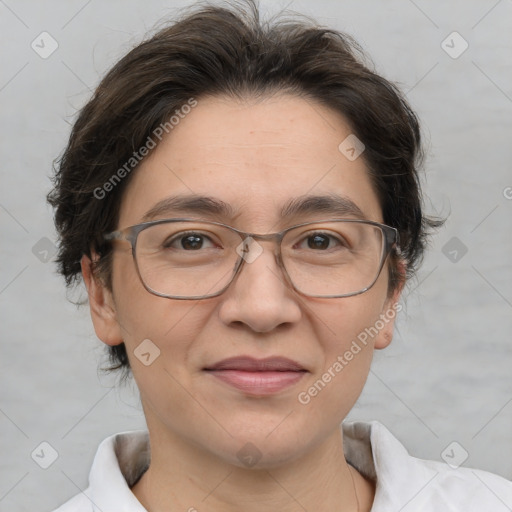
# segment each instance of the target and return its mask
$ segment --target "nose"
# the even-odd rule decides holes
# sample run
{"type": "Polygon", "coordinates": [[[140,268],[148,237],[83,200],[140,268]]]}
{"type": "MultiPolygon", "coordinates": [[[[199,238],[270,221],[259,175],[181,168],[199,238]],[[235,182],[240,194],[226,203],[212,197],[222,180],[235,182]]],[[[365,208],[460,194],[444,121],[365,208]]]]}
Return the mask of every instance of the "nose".
{"type": "Polygon", "coordinates": [[[294,323],[299,321],[301,317],[301,310],[298,296],[288,283],[282,270],[277,262],[272,243],[268,241],[257,242],[253,240],[244,253],[244,261],[240,270],[231,284],[221,297],[222,302],[219,313],[222,321],[227,325],[243,324],[256,332],[269,332],[281,325],[294,323]]]}

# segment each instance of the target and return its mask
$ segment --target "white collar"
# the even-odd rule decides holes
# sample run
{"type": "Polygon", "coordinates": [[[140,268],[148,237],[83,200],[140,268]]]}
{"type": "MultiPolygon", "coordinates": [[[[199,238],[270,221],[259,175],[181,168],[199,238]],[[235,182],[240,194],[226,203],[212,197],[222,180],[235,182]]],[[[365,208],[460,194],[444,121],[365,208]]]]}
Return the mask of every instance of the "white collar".
{"type": "MultiPolygon", "coordinates": [[[[342,423],[345,454],[347,461],[363,474],[376,482],[376,491],[372,512],[400,511],[405,512],[434,512],[449,511],[480,512],[485,509],[495,512],[510,512],[512,508],[512,482],[501,477],[484,471],[465,468],[453,469],[443,462],[429,461],[411,457],[403,446],[384,425],[377,421],[365,422],[342,423]]],[[[105,439],[99,446],[90,474],[90,486],[79,499],[81,503],[94,504],[99,512],[147,512],[129,489],[149,463],[149,442],[148,433],[144,431],[132,431],[117,434],[105,439]]],[[[62,512],[78,510],[64,505],[62,512]]]]}

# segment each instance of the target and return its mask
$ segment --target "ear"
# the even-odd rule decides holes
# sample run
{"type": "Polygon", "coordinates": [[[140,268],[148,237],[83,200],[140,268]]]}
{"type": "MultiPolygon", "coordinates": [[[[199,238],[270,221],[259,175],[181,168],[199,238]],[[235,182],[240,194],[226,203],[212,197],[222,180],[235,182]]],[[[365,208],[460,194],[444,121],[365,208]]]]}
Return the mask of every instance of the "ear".
{"type": "Polygon", "coordinates": [[[406,279],[406,264],[405,260],[401,259],[397,263],[397,271],[400,277],[400,281],[391,295],[385,300],[379,320],[380,320],[378,327],[384,326],[379,331],[375,338],[374,347],[376,349],[384,349],[391,343],[393,336],[395,320],[398,313],[402,310],[402,306],[399,301],[406,279]]]}
{"type": "Polygon", "coordinates": [[[83,255],[81,261],[81,268],[84,281],[87,289],[91,316],[97,337],[106,344],[112,346],[121,344],[123,341],[120,327],[117,320],[116,312],[112,294],[105,286],[98,277],[93,274],[92,267],[92,261],[88,256],[83,255]]]}

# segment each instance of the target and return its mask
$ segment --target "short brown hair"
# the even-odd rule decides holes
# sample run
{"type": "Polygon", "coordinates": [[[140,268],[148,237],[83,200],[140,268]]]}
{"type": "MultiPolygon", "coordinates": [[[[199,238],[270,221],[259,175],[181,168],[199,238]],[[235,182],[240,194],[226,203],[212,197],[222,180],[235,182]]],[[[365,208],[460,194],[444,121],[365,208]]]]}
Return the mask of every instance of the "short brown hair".
{"type": "MultiPolygon", "coordinates": [[[[342,114],[355,134],[365,145],[364,158],[381,206],[385,223],[398,229],[402,254],[407,263],[406,276],[399,275],[396,259],[391,259],[389,289],[393,290],[407,277],[412,277],[422,258],[429,229],[442,223],[423,214],[418,171],[424,159],[418,120],[397,86],[373,72],[362,49],[349,35],[320,26],[308,19],[261,21],[257,5],[251,0],[242,4],[221,7],[207,4],[196,8],[134,48],[115,65],[102,80],[91,99],[80,111],[63,154],[55,166],[54,186],[47,199],[55,209],[55,222],[59,237],[58,268],[69,287],[81,280],[80,257],[96,252],[100,255],[98,270],[106,285],[111,289],[111,248],[101,235],[117,228],[120,205],[124,190],[134,172],[127,174],[102,200],[95,194],[139,149],[158,126],[164,123],[192,97],[198,100],[207,95],[221,95],[237,98],[258,97],[278,92],[287,92],[314,100],[342,114]]],[[[129,367],[125,346],[110,347],[110,355],[115,367],[129,367]]]]}

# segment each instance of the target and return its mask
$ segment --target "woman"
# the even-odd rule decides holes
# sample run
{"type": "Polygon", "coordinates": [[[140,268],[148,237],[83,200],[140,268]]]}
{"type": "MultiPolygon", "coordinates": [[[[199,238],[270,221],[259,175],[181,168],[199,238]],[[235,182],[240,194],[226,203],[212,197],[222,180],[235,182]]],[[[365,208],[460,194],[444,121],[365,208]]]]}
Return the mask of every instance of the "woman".
{"type": "Polygon", "coordinates": [[[97,336],[109,347],[113,368],[132,373],[139,389],[149,432],[122,433],[106,439],[99,448],[90,475],[90,487],[57,510],[61,511],[264,510],[382,511],[511,510],[512,484],[498,475],[411,458],[396,438],[378,421],[340,425],[358,399],[368,375],[374,350],[390,345],[401,292],[421,260],[429,229],[441,223],[422,214],[418,172],[422,154],[418,120],[396,87],[367,68],[357,56],[358,47],[348,36],[303,22],[263,24],[253,3],[247,11],[203,6],[132,50],[109,72],[79,116],[59,166],[49,200],[56,209],[55,221],[60,237],[59,268],[69,286],[83,278],[87,288],[92,319],[97,336]]]}

